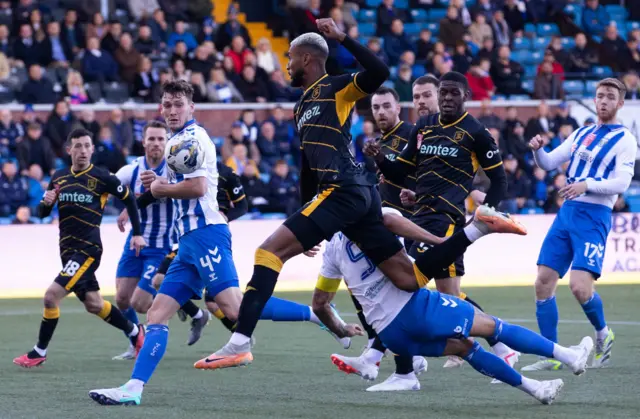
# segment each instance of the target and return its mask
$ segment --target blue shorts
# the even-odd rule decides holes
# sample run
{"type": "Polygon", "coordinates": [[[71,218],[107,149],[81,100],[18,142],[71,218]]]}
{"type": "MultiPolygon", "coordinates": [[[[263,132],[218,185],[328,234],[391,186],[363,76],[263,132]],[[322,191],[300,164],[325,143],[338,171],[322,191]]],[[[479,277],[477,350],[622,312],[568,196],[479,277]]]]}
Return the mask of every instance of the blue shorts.
{"type": "Polygon", "coordinates": [[[443,355],[448,339],[460,339],[468,337],[473,324],[475,309],[470,303],[455,297],[435,291],[420,289],[413,296],[397,316],[379,335],[384,345],[397,355],[438,357],[443,355]]]}
{"type": "Polygon", "coordinates": [[[231,244],[231,234],[227,224],[216,224],[196,229],[182,236],[179,241],[179,250],[170,267],[160,288],[159,293],[165,294],[175,299],[181,306],[191,299],[201,299],[203,290],[206,289],[209,296],[214,297],[223,290],[232,287],[239,287],[239,282],[232,255],[231,244]]]}
{"type": "Polygon", "coordinates": [[[118,278],[130,277],[135,278],[139,278],[138,287],[143,290],[155,296],[156,292],[152,285],[152,279],[158,267],[163,261],[165,256],[169,253],[170,249],[150,248],[146,247],[141,250],[140,255],[136,257],[135,250],[130,250],[129,246],[130,236],[125,245],[123,253],[118,264],[116,276],[118,278]]]}
{"type": "Polygon", "coordinates": [[[566,201],[562,206],[546,236],[540,252],[537,264],[546,266],[556,271],[562,279],[569,269],[586,271],[592,273],[597,280],[601,275],[607,237],[611,227],[612,209],[602,205],[571,201],[566,201]]]}

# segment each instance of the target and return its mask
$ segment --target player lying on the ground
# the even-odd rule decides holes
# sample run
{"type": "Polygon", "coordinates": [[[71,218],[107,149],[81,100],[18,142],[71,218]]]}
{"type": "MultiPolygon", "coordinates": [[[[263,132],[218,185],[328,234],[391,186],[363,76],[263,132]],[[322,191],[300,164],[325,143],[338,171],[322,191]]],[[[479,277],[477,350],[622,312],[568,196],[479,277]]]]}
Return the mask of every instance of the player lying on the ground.
{"type": "Polygon", "coordinates": [[[129,247],[137,256],[146,244],[143,237],[135,198],[129,188],[104,169],[95,167],[90,163],[94,148],[91,133],[83,129],[78,129],[71,132],[66,141],[66,150],[71,158],[71,167],[59,170],[55,172],[38,208],[39,217],[48,217],[57,201],[59,210],[60,252],[63,268],[44,294],[44,311],[37,342],[33,350],[13,360],[15,364],[27,368],[38,366],[46,361],[47,349],[57,325],[60,315],[59,304],[69,293],[74,292],[89,313],[95,314],[106,322],[123,331],[130,340],[136,352],[140,350],[144,337],[144,328],[127,320],[119,310],[101,297],[95,273],[99,266],[103,250],[100,235],[100,224],[109,193],[121,199],[132,214],[132,232],[129,247]]]}
{"type": "MultiPolygon", "coordinates": [[[[556,359],[568,365],[576,376],[584,373],[589,355],[593,347],[593,340],[586,336],[578,346],[567,348],[560,346],[521,326],[513,325],[479,311],[471,304],[461,299],[424,288],[414,292],[406,292],[399,289],[378,269],[364,257],[356,261],[348,256],[354,252],[361,253],[357,246],[341,233],[337,233],[326,247],[321,268],[322,286],[314,291],[313,307],[319,318],[338,336],[362,333],[358,325],[342,325],[330,309],[330,303],[342,279],[364,308],[366,319],[374,328],[387,348],[399,355],[438,357],[445,355],[456,355],[462,357],[475,369],[485,375],[496,378],[529,394],[544,404],[550,404],[557,396],[563,385],[563,380],[539,381],[524,377],[497,356],[485,350],[470,337],[492,337],[521,352],[540,355],[556,359]]],[[[476,211],[474,221],[442,244],[435,245],[424,253],[432,259],[432,275],[443,266],[447,266],[458,256],[457,252],[442,252],[443,246],[463,235],[469,244],[487,234],[500,231],[517,231],[512,229],[495,229],[499,225],[514,223],[511,219],[486,206],[481,206],[476,211]]],[[[385,212],[394,211],[386,207],[385,212]]],[[[405,219],[402,223],[412,223],[405,219]]]]}
{"type": "MultiPolygon", "coordinates": [[[[637,152],[637,139],[628,129],[617,123],[617,111],[623,107],[626,89],[625,84],[614,78],[608,78],[598,82],[595,100],[598,121],[597,125],[585,126],[575,131],[559,146],[548,154],[543,148],[544,142],[540,136],[533,137],[529,145],[534,151],[535,162],[544,170],[554,170],[564,163],[569,162],[566,174],[568,184],[559,191],[562,198],[566,199],[547,234],[541,248],[538,260],[538,273],[535,285],[536,299],[536,315],[540,333],[556,343],[559,314],[555,296],[558,281],[571,268],[569,283],[570,289],[590,322],[594,326],[596,337],[596,348],[591,367],[596,368],[602,367],[609,363],[615,335],[606,323],[603,304],[599,294],[595,290],[595,284],[601,274],[607,239],[611,226],[611,213],[618,196],[626,191],[632,180],[637,152]]],[[[559,369],[562,365],[553,360],[544,359],[525,367],[522,371],[550,370],[559,369]]]]}
{"type": "MultiPolygon", "coordinates": [[[[156,177],[150,185],[152,199],[173,198],[177,213],[175,222],[180,235],[178,253],[172,263],[147,315],[148,323],[145,342],[138,356],[129,381],[119,388],[92,390],[88,395],[97,403],[107,405],[139,405],[144,387],[148,382],[165,353],[168,341],[168,321],[188,300],[201,298],[203,289],[212,296],[226,317],[233,321],[237,319],[243,294],[240,289],[231,248],[231,236],[227,221],[219,211],[217,200],[217,182],[218,178],[215,147],[204,129],[197,125],[194,119],[193,87],[184,81],[178,80],[163,84],[161,113],[174,134],[169,141],[165,154],[169,168],[170,184],[165,178],[156,177]]],[[[264,312],[275,317],[284,312],[297,315],[299,319],[311,312],[307,306],[272,298],[267,303],[270,307],[264,312]]],[[[205,358],[202,362],[207,363],[215,360],[205,358]]]]}

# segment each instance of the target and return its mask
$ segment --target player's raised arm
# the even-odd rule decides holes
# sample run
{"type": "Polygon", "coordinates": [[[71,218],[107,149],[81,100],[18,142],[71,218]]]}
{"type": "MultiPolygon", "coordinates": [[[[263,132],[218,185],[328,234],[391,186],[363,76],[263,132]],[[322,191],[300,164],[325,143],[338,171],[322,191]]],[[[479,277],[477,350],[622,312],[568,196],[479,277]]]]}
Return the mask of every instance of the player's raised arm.
{"type": "Polygon", "coordinates": [[[529,147],[533,150],[534,160],[539,167],[547,171],[553,170],[557,168],[562,164],[570,159],[571,155],[571,146],[576,136],[584,132],[587,127],[583,127],[575,131],[556,148],[549,153],[546,152],[543,147],[544,142],[541,136],[537,135],[530,140],[529,147]]]}
{"type": "Polygon", "coordinates": [[[354,77],[354,83],[358,89],[367,94],[373,93],[389,78],[390,74],[389,68],[369,49],[348,36],[343,32],[339,30],[333,19],[329,18],[318,19],[316,23],[320,32],[327,38],[339,41],[354,57],[363,67],[364,71],[357,73],[354,77]]]}
{"type": "Polygon", "coordinates": [[[51,213],[54,205],[57,200],[59,192],[59,187],[55,186],[55,173],[54,175],[54,179],[51,180],[44,194],[42,199],[38,205],[36,213],[39,218],[43,218],[48,217],[51,213]]]}
{"type": "Polygon", "coordinates": [[[490,186],[486,193],[484,200],[484,204],[495,208],[505,196],[507,192],[507,182],[506,175],[500,153],[496,144],[489,131],[486,128],[474,136],[474,149],[479,163],[490,181],[490,186]]]}

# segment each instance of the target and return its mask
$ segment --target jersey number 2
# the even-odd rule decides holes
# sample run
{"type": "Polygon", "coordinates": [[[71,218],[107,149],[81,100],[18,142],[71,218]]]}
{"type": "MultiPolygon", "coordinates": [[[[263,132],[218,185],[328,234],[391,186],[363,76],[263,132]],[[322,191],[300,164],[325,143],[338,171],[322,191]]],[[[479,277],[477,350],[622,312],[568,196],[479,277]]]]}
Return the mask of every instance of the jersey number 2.
{"type": "Polygon", "coordinates": [[[360,249],[358,249],[352,241],[348,241],[346,245],[346,250],[350,261],[355,263],[360,261],[364,259],[368,266],[366,270],[362,272],[361,276],[361,280],[365,280],[369,276],[375,272],[376,266],[366,256],[360,249]],[[356,250],[360,253],[355,253],[356,250]]]}

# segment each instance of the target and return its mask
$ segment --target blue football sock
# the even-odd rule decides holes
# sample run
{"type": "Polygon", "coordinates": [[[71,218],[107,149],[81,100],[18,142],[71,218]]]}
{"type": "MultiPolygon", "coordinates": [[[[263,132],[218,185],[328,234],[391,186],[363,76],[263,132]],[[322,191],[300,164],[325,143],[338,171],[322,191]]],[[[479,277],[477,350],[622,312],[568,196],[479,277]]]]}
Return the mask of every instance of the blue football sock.
{"type": "Polygon", "coordinates": [[[594,291],[594,293],[590,300],[583,304],[582,307],[587,317],[591,323],[594,327],[597,332],[603,329],[607,326],[604,315],[603,303],[598,293],[594,291]]]}
{"type": "Polygon", "coordinates": [[[554,343],[558,342],[557,334],[559,315],[555,295],[548,299],[536,301],[536,315],[539,328],[540,334],[554,343]]]}
{"type": "Polygon", "coordinates": [[[311,315],[309,306],[304,305],[290,301],[274,297],[270,297],[265,306],[260,317],[261,320],[268,320],[284,322],[286,321],[291,322],[309,321],[311,315]]]}
{"type": "Polygon", "coordinates": [[[497,379],[505,383],[515,387],[522,385],[522,376],[514,369],[503,360],[497,356],[483,349],[481,345],[476,341],[473,346],[472,350],[464,358],[473,368],[484,375],[497,379]]]}
{"type": "Polygon", "coordinates": [[[144,343],[137,358],[132,374],[131,379],[136,379],[147,383],[151,377],[154,371],[161,360],[166,350],[169,330],[168,326],[159,324],[148,324],[144,343]]]}
{"type": "Polygon", "coordinates": [[[538,355],[549,358],[553,358],[554,343],[548,339],[528,329],[518,325],[513,325],[505,322],[495,317],[496,325],[495,333],[493,337],[511,348],[522,353],[538,355]]]}
{"type": "MultiPolygon", "coordinates": [[[[132,308],[134,307],[129,307],[128,309],[121,311],[125,318],[130,321],[134,324],[137,325],[139,324],[139,320],[136,311],[132,308]]],[[[125,334],[124,332],[126,338],[129,339],[129,337],[126,332],[125,334]]]]}

